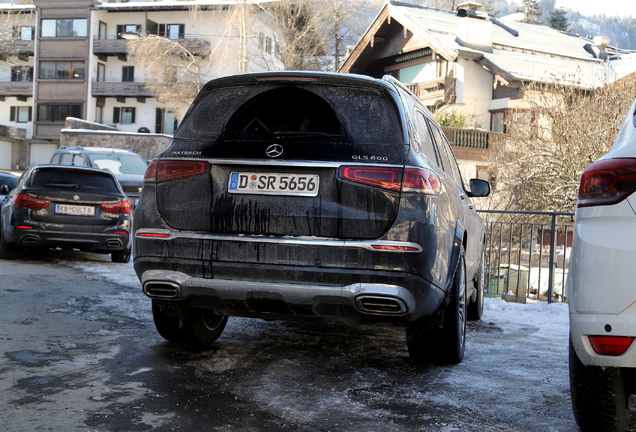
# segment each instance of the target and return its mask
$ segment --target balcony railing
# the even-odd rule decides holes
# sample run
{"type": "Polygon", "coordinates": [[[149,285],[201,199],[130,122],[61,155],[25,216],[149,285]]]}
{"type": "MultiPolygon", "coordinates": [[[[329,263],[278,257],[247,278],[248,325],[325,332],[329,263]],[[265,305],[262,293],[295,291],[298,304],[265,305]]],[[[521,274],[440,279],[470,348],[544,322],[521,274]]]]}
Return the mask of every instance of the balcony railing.
{"type": "MultiPolygon", "coordinates": [[[[108,38],[95,38],[93,41],[93,54],[110,55],[126,54],[128,39],[119,39],[113,36],[108,38]]],[[[211,44],[208,38],[198,35],[186,35],[182,38],[176,39],[169,39],[176,42],[194,54],[205,55],[209,52],[211,44]]]]}
{"type": "Polygon", "coordinates": [[[454,103],[456,99],[456,78],[443,77],[432,80],[414,83],[406,83],[405,85],[417,96],[423,101],[428,101],[441,102],[444,104],[454,103]]]}
{"type": "Polygon", "coordinates": [[[476,149],[488,150],[502,142],[504,135],[500,133],[485,131],[470,129],[443,127],[443,131],[452,146],[476,149]]]}
{"type": "Polygon", "coordinates": [[[35,41],[33,40],[18,40],[14,42],[18,53],[21,54],[29,54],[33,55],[35,51],[35,41]]]}
{"type": "Polygon", "coordinates": [[[118,96],[135,97],[152,97],[150,90],[145,86],[145,82],[141,81],[126,81],[122,82],[92,82],[92,96],[109,96],[114,97],[118,96]]]}
{"type": "Polygon", "coordinates": [[[29,96],[29,97],[33,95],[33,81],[0,81],[0,95],[5,96],[29,96]]]}

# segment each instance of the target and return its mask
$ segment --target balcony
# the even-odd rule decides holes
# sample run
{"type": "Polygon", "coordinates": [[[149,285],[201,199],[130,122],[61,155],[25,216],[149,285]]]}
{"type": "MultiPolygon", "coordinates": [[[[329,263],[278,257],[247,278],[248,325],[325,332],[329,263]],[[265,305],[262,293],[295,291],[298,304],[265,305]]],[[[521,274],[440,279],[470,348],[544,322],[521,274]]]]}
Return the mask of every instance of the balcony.
{"type": "Polygon", "coordinates": [[[99,81],[101,82],[94,81],[92,84],[92,96],[119,97],[151,97],[153,96],[150,91],[145,85],[145,81],[125,81],[107,82],[99,81]]]}
{"type": "Polygon", "coordinates": [[[14,43],[18,54],[34,55],[35,49],[35,41],[33,40],[16,40],[14,43]]]}
{"type": "Polygon", "coordinates": [[[411,83],[404,83],[425,105],[435,105],[440,106],[455,103],[456,99],[456,79],[454,78],[445,77],[423,82],[411,83]]]}
{"type": "MultiPolygon", "coordinates": [[[[93,52],[95,55],[114,56],[121,56],[127,54],[127,46],[128,40],[118,38],[114,36],[107,38],[95,38],[93,41],[93,52]]],[[[209,53],[211,48],[211,44],[208,38],[198,35],[185,35],[185,37],[177,39],[169,39],[169,40],[176,42],[194,54],[197,55],[207,56],[209,53]]]]}
{"type": "Polygon", "coordinates": [[[0,81],[0,96],[12,96],[33,97],[33,81],[0,81]]]}
{"type": "Polygon", "coordinates": [[[470,129],[466,129],[447,127],[442,127],[443,132],[450,143],[457,159],[472,160],[482,161],[487,159],[489,151],[503,143],[504,134],[494,132],[470,129]]]}

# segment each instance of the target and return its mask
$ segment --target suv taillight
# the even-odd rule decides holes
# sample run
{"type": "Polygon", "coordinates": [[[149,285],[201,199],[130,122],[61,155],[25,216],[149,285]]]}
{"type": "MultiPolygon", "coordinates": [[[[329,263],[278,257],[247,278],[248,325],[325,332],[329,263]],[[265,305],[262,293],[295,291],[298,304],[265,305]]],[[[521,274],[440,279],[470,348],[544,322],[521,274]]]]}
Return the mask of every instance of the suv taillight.
{"type": "Polygon", "coordinates": [[[144,181],[152,181],[153,177],[157,183],[203,174],[209,172],[209,166],[208,162],[196,161],[152,161],[149,166],[144,177],[144,181]]]}
{"type": "Polygon", "coordinates": [[[440,191],[440,179],[433,173],[423,169],[408,168],[404,170],[401,168],[393,168],[370,166],[342,166],[338,169],[340,178],[354,182],[364,184],[398,192],[398,191],[410,193],[420,193],[432,195],[439,195],[440,191]]]}
{"type": "Polygon", "coordinates": [[[583,207],[615,204],[623,200],[636,190],[636,159],[626,158],[624,159],[612,159],[602,160],[595,162],[584,171],[581,178],[578,197],[577,207],[583,207]]]}
{"type": "Polygon", "coordinates": [[[107,213],[118,214],[132,214],[132,207],[129,201],[123,201],[115,204],[102,204],[99,206],[101,210],[107,213]]]}
{"type": "Polygon", "coordinates": [[[33,198],[25,194],[17,194],[13,199],[13,206],[18,207],[36,209],[42,209],[48,206],[53,203],[50,201],[33,198]]]}

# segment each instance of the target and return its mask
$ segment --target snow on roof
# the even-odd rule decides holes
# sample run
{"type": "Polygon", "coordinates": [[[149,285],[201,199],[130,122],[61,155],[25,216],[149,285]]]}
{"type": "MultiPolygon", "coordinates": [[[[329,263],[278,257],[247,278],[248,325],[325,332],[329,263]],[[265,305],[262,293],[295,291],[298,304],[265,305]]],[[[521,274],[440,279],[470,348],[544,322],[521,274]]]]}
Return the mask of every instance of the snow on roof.
{"type": "MultiPolygon", "coordinates": [[[[119,2],[109,2],[102,0],[101,4],[96,4],[95,9],[143,9],[150,8],[154,9],[161,8],[186,8],[190,6],[205,6],[228,5],[235,5],[237,4],[236,0],[134,0],[121,3],[119,2]]],[[[266,3],[271,3],[273,0],[252,0],[251,3],[256,4],[266,3]]]]}
{"type": "Polygon", "coordinates": [[[417,35],[418,27],[433,34],[443,43],[457,52],[467,54],[471,57],[482,56],[517,79],[527,81],[535,81],[555,83],[575,83],[582,88],[595,88],[612,82],[636,71],[636,51],[629,51],[608,61],[595,58],[585,47],[592,49],[594,45],[592,41],[581,37],[567,34],[543,25],[536,25],[508,20],[504,22],[494,18],[492,28],[493,52],[489,53],[465,47],[458,42],[456,36],[458,23],[461,18],[455,13],[397,3],[391,3],[391,7],[417,24],[416,28],[408,28],[417,35]],[[502,24],[510,28],[513,32],[508,31],[502,24]],[[514,31],[518,32],[518,36],[513,35],[514,31]]]}

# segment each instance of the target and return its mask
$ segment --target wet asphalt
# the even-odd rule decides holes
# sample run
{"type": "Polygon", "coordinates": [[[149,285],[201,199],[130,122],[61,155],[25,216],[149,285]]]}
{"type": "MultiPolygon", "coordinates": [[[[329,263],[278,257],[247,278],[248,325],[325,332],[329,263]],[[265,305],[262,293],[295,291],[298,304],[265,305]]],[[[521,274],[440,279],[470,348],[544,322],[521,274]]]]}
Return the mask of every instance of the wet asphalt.
{"type": "Polygon", "coordinates": [[[459,365],[451,367],[416,365],[409,361],[403,329],[385,325],[344,326],[231,318],[224,333],[211,350],[202,351],[165,341],[154,331],[149,300],[142,295],[138,285],[115,282],[96,273],[77,268],[77,264],[130,274],[130,265],[108,263],[107,257],[87,253],[54,251],[46,254],[27,254],[14,261],[0,261],[0,431],[12,431],[454,431],[578,431],[571,413],[567,375],[567,346],[549,346],[537,339],[531,327],[510,333],[487,321],[470,322],[466,359],[459,365]],[[514,362],[523,362],[522,367],[509,367],[514,362]]]}

